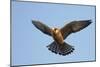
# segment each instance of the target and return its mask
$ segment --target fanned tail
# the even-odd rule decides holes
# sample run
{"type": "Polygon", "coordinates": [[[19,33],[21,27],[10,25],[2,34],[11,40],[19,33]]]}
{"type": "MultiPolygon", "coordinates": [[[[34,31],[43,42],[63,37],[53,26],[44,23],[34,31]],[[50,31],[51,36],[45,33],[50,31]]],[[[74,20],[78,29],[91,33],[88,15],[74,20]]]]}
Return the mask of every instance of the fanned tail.
{"type": "Polygon", "coordinates": [[[70,45],[68,45],[68,44],[64,42],[64,43],[60,45],[55,42],[51,43],[51,44],[47,46],[48,50],[49,50],[56,54],[63,55],[64,56],[69,54],[73,52],[74,51],[74,47],[70,45]]]}

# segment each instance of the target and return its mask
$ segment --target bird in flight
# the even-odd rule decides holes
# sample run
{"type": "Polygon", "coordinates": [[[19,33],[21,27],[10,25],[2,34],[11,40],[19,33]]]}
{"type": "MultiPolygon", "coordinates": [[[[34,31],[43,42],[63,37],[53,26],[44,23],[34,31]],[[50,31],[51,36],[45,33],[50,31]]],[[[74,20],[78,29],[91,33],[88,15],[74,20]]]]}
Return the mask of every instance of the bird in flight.
{"type": "Polygon", "coordinates": [[[54,40],[51,44],[47,46],[48,50],[49,50],[54,53],[57,54],[64,56],[65,56],[72,53],[75,49],[74,48],[74,47],[63,41],[71,34],[77,32],[85,28],[90,24],[91,24],[92,21],[90,20],[86,20],[72,21],[71,22],[67,24],[63,27],[61,29],[54,27],[55,28],[51,28],[44,24],[40,21],[34,20],[32,20],[32,24],[38,29],[43,32],[43,33],[48,35],[51,36],[54,40]]]}

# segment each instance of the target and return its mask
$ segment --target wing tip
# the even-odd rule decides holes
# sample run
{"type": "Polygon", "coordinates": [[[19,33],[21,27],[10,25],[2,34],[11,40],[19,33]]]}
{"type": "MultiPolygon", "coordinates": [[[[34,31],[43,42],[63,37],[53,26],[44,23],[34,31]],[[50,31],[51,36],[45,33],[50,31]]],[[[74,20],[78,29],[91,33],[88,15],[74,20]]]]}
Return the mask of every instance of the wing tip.
{"type": "Polygon", "coordinates": [[[37,20],[32,20],[32,22],[33,24],[37,22],[37,20]]]}
{"type": "Polygon", "coordinates": [[[36,23],[34,21],[34,20],[32,20],[32,24],[36,23]]]}
{"type": "Polygon", "coordinates": [[[90,25],[92,22],[91,18],[90,20],[87,20],[87,25],[90,25]]]}
{"type": "Polygon", "coordinates": [[[32,24],[36,26],[40,24],[40,21],[36,20],[32,20],[32,24]]]}

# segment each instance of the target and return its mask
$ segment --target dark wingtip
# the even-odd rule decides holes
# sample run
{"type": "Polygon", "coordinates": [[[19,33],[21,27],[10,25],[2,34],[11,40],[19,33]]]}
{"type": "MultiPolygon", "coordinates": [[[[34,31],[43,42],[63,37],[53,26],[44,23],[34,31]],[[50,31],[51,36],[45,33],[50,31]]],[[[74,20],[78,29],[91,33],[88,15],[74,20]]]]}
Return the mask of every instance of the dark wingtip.
{"type": "Polygon", "coordinates": [[[83,20],[84,24],[85,27],[89,26],[92,22],[92,20],[85,20],[84,21],[83,20]]]}
{"type": "Polygon", "coordinates": [[[88,22],[87,25],[88,25],[92,23],[92,20],[91,19],[86,21],[88,22]]]}
{"type": "Polygon", "coordinates": [[[34,21],[32,19],[32,24],[34,24],[34,21]]]}
{"type": "Polygon", "coordinates": [[[36,26],[40,24],[39,22],[41,21],[36,20],[32,20],[32,24],[36,26]]]}
{"type": "Polygon", "coordinates": [[[32,20],[32,24],[35,24],[37,21],[36,20],[32,20]]]}

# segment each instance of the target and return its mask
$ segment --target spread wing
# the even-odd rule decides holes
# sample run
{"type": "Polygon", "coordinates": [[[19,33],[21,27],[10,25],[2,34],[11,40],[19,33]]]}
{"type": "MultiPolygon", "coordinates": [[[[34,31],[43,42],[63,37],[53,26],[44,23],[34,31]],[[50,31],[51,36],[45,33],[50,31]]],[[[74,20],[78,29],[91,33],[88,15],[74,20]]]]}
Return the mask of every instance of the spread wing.
{"type": "Polygon", "coordinates": [[[91,22],[91,20],[81,20],[79,21],[73,21],[66,25],[62,28],[61,27],[61,32],[63,36],[64,40],[69,34],[77,32],[83,29],[88,26],[91,22]]]}
{"type": "Polygon", "coordinates": [[[32,24],[41,31],[45,34],[49,35],[50,37],[51,35],[51,29],[47,26],[41,22],[40,21],[32,20],[32,24]]]}

